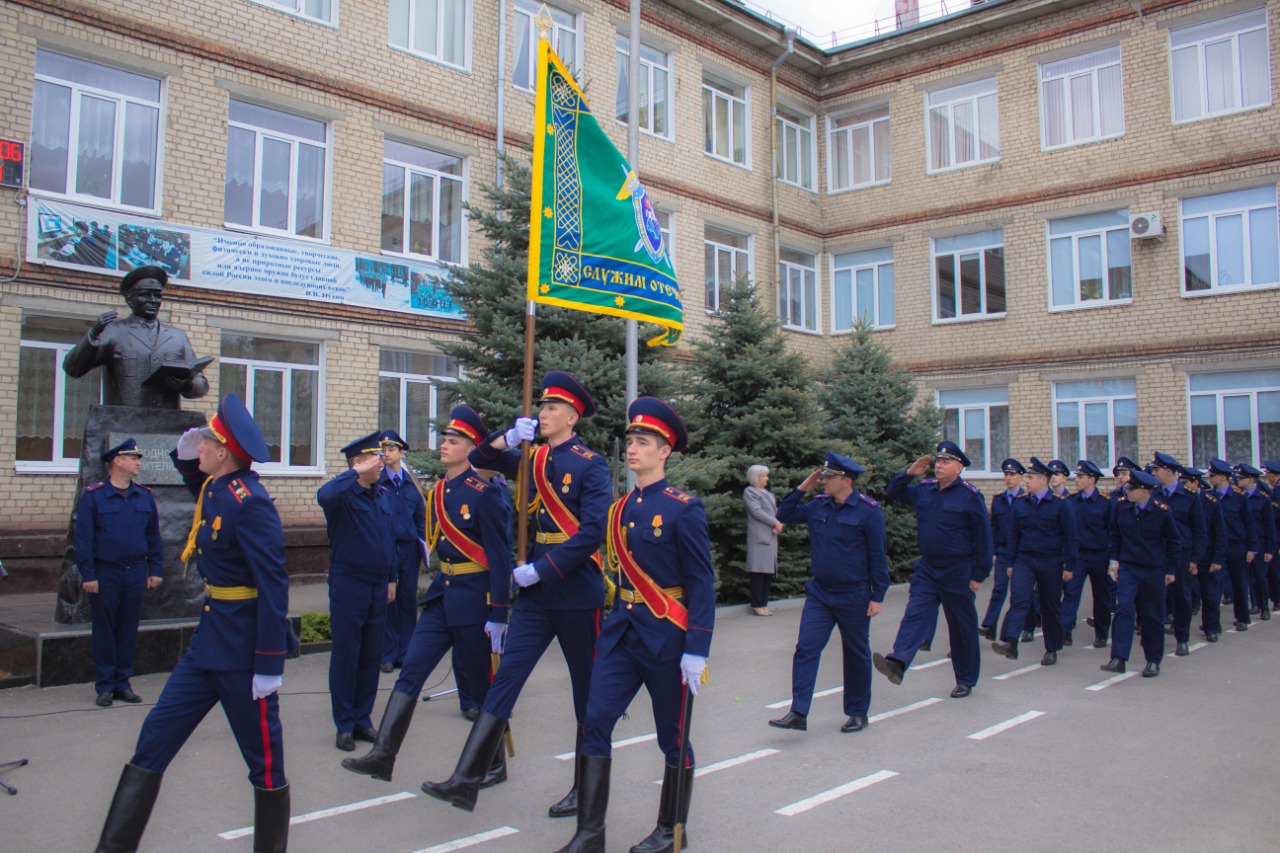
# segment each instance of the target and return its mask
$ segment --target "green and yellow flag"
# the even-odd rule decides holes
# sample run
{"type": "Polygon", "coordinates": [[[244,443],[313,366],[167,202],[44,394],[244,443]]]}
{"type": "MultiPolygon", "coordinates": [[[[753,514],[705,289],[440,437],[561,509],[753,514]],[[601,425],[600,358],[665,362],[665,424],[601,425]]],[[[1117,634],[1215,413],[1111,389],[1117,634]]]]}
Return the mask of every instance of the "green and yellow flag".
{"type": "Polygon", "coordinates": [[[649,341],[649,345],[674,345],[684,329],[680,290],[652,203],[640,181],[597,122],[584,95],[546,40],[539,41],[528,284],[529,301],[650,322],[666,327],[663,334],[649,341]]]}

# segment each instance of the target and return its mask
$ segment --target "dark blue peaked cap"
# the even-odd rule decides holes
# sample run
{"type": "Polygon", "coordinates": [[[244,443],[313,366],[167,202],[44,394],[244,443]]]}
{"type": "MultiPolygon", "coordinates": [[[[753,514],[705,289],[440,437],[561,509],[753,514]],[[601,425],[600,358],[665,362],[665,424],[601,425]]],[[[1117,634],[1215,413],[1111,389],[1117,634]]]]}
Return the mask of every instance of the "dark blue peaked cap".
{"type": "Polygon", "coordinates": [[[960,462],[966,468],[970,466],[971,462],[958,445],[951,441],[942,441],[937,444],[935,451],[934,458],[952,459],[960,462]]]}
{"type": "Polygon", "coordinates": [[[138,449],[136,440],[131,437],[101,454],[100,458],[103,463],[110,463],[113,458],[119,455],[129,455],[141,457],[144,454],[138,449]]]}
{"type": "Polygon", "coordinates": [[[238,458],[245,461],[266,462],[270,457],[270,450],[260,430],[244,402],[236,393],[229,393],[223,397],[214,416],[210,420],[208,425],[201,429],[202,434],[224,445],[238,458]]]}
{"type": "Polygon", "coordinates": [[[663,438],[675,452],[683,451],[689,442],[686,428],[678,414],[666,403],[660,399],[648,396],[642,396],[633,401],[628,408],[628,424],[625,432],[648,432],[663,438]]]}

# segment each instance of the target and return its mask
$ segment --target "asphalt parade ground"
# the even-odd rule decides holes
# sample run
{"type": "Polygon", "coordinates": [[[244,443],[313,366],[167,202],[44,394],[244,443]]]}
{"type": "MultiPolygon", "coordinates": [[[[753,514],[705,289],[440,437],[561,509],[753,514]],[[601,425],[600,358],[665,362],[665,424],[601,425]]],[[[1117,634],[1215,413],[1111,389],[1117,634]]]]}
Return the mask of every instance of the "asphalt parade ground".
{"type": "MultiPolygon", "coordinates": [[[[694,704],[693,741],[699,767],[687,831],[690,851],[743,852],[1191,850],[1270,851],[1280,850],[1279,755],[1275,708],[1280,689],[1280,620],[1258,623],[1211,646],[1193,629],[1191,656],[1175,659],[1170,636],[1160,677],[1143,679],[1138,642],[1125,677],[1099,671],[1110,650],[1090,648],[1093,632],[1082,623],[1054,667],[1040,667],[1041,641],[1022,644],[1022,658],[1011,662],[983,647],[982,677],[970,698],[948,699],[953,683],[943,622],[931,653],[922,653],[900,687],[874,673],[870,727],[862,733],[843,734],[839,637],[826,647],[807,733],[768,727],[790,704],[790,665],[803,601],[775,602],[773,618],[755,617],[743,605],[719,609],[709,675],[694,704]]],[[[421,782],[448,778],[469,729],[452,694],[419,704],[390,784],[343,771],[329,711],[326,654],[308,655],[287,664],[282,699],[286,768],[292,787],[292,850],[508,853],[557,850],[571,838],[575,820],[547,818],[546,809],[571,786],[574,733],[567,669],[554,643],[519,698],[512,724],[517,755],[509,761],[509,781],[484,792],[471,815],[421,794],[421,782]]],[[[20,793],[0,796],[0,851],[92,851],[122,766],[166,677],[158,674],[133,679],[144,704],[94,708],[92,685],[0,690],[0,762],[28,758],[29,766],[0,773],[20,793]]],[[[251,850],[252,790],[224,717],[213,710],[167,771],[141,850],[241,853],[251,850]]],[[[648,833],[655,822],[662,769],[646,693],[642,692],[617,727],[607,825],[608,850],[625,851],[648,833]]],[[[872,628],[872,650],[888,652],[907,599],[906,586],[894,586],[872,628]]],[[[428,682],[428,693],[453,687],[447,659],[428,682]]],[[[395,675],[382,675],[375,725],[395,675]]],[[[985,606],[989,584],[977,596],[985,606]]]]}

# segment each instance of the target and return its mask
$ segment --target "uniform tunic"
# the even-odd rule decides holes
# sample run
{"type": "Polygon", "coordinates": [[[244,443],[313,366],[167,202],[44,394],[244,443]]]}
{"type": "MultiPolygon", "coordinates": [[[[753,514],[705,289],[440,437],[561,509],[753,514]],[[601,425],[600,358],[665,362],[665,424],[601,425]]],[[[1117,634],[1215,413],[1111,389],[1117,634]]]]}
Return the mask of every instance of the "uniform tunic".
{"type": "Polygon", "coordinates": [[[1197,559],[1197,577],[1201,608],[1201,630],[1207,635],[1221,635],[1221,616],[1220,612],[1223,583],[1229,581],[1229,575],[1226,571],[1226,541],[1225,522],[1217,493],[1212,490],[1202,488],[1198,494],[1206,524],[1206,549],[1197,559]],[[1219,571],[1211,571],[1213,565],[1219,566],[1219,571]]]}
{"type": "Polygon", "coordinates": [[[1007,558],[1013,569],[1011,607],[1002,627],[1001,638],[1015,641],[1019,636],[1031,603],[1033,589],[1038,591],[1042,617],[1046,651],[1059,651],[1063,646],[1060,606],[1064,572],[1075,572],[1078,564],[1077,527],[1070,502],[1045,490],[1042,496],[1028,494],[1017,500],[1014,507],[1014,520],[1007,546],[1007,558]]]}
{"type": "Polygon", "coordinates": [[[993,587],[988,607],[980,622],[983,628],[995,628],[999,627],[1000,617],[1007,597],[1009,580],[1007,571],[1008,567],[1004,554],[1007,540],[1012,523],[1012,503],[1025,492],[1020,485],[1012,494],[1007,490],[1003,490],[992,498],[990,504],[989,517],[994,558],[993,587]]]}
{"type": "Polygon", "coordinates": [[[403,465],[397,480],[386,467],[382,472],[379,484],[387,490],[393,508],[395,539],[396,595],[394,600],[388,603],[381,659],[383,663],[397,663],[403,661],[417,618],[417,589],[422,556],[420,540],[425,538],[425,501],[411,473],[403,465]]]}
{"type": "Polygon", "coordinates": [[[1138,506],[1126,498],[1116,503],[1111,539],[1110,559],[1120,562],[1117,583],[1117,606],[1112,643],[1112,656],[1128,660],[1132,647],[1135,621],[1140,619],[1142,645],[1146,661],[1159,664],[1163,658],[1165,599],[1165,578],[1177,574],[1177,565],[1183,552],[1180,536],[1169,505],[1150,497],[1145,505],[1138,506]]]}
{"type": "MultiPolygon", "coordinates": [[[[1176,483],[1171,487],[1162,486],[1154,492],[1160,502],[1168,506],[1178,530],[1181,547],[1176,567],[1175,580],[1168,591],[1172,601],[1174,634],[1176,643],[1189,642],[1192,601],[1192,587],[1199,583],[1191,576],[1189,566],[1207,549],[1208,535],[1201,498],[1187,491],[1181,483],[1176,483]]],[[[1208,571],[1208,566],[1197,566],[1197,571],[1208,571]]]]}
{"type": "Polygon", "coordinates": [[[1223,517],[1226,546],[1226,567],[1230,581],[1235,621],[1247,625],[1251,622],[1249,612],[1249,591],[1250,569],[1247,560],[1247,552],[1258,552],[1258,539],[1252,512],[1245,492],[1237,486],[1229,485],[1215,491],[1223,517]]]}
{"type": "Polygon", "coordinates": [[[1252,513],[1257,540],[1257,552],[1254,561],[1249,564],[1250,591],[1253,598],[1253,605],[1265,612],[1269,612],[1272,594],[1269,588],[1268,572],[1270,565],[1266,558],[1276,551],[1275,530],[1275,523],[1270,495],[1260,483],[1246,493],[1249,507],[1252,513]]]}
{"type": "Polygon", "coordinates": [[[1095,638],[1100,641],[1108,639],[1115,602],[1115,584],[1107,571],[1110,540],[1110,525],[1113,504],[1095,488],[1087,495],[1078,491],[1067,498],[1071,504],[1076,522],[1077,536],[1078,569],[1070,580],[1064,583],[1061,621],[1064,633],[1071,633],[1075,628],[1079,605],[1086,580],[1091,584],[1095,638]]]}

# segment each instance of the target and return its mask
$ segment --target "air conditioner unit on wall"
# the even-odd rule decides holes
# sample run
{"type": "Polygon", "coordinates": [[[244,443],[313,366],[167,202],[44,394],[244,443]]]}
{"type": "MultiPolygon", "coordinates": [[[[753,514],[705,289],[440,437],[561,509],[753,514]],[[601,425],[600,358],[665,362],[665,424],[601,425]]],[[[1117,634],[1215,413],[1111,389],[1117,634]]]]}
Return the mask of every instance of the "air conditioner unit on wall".
{"type": "Polygon", "coordinates": [[[1130,215],[1130,231],[1131,239],[1148,239],[1164,237],[1165,229],[1159,212],[1149,212],[1130,215]]]}

